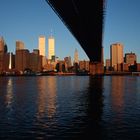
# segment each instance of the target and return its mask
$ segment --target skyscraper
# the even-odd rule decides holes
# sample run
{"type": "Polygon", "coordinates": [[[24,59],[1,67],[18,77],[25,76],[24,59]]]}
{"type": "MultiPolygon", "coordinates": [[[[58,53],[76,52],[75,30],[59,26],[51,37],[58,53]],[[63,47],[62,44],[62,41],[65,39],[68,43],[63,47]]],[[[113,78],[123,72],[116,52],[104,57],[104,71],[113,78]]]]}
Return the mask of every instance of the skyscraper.
{"type": "Polygon", "coordinates": [[[0,37],[0,53],[7,53],[7,45],[6,45],[3,37],[0,37]]]}
{"type": "Polygon", "coordinates": [[[74,58],[74,63],[79,63],[78,56],[78,51],[79,50],[75,49],[74,58]]]}
{"type": "Polygon", "coordinates": [[[15,59],[15,69],[18,71],[22,72],[27,68],[29,68],[30,59],[29,56],[29,50],[25,49],[21,50],[17,50],[16,52],[15,59]]]}
{"type": "Polygon", "coordinates": [[[2,36],[0,39],[0,51],[3,51],[4,49],[4,40],[2,36]]]}
{"type": "Polygon", "coordinates": [[[21,50],[25,49],[24,43],[22,41],[18,40],[16,42],[16,52],[17,50],[21,50]]]}
{"type": "Polygon", "coordinates": [[[5,66],[7,66],[7,61],[8,63],[7,58],[8,58],[7,55],[7,45],[6,45],[3,37],[0,37],[0,71],[1,73],[4,69],[5,71],[5,66]]]}
{"type": "Polygon", "coordinates": [[[39,39],[39,47],[38,45],[39,49],[39,52],[42,57],[42,66],[43,68],[46,63],[46,55],[45,50],[46,52],[45,45],[45,36],[40,36],[39,39]]]}
{"type": "Polygon", "coordinates": [[[48,59],[52,59],[52,56],[55,56],[55,41],[54,37],[50,36],[48,39],[48,59]]]}
{"type": "Polygon", "coordinates": [[[40,36],[39,39],[39,49],[40,55],[45,56],[46,56],[45,51],[45,36],[40,36]]]}
{"type": "Polygon", "coordinates": [[[124,62],[123,53],[123,45],[120,43],[114,43],[116,44],[112,44],[110,47],[110,51],[111,63],[111,67],[114,68],[115,72],[118,68],[117,67],[118,65],[123,63],[124,62]]]}

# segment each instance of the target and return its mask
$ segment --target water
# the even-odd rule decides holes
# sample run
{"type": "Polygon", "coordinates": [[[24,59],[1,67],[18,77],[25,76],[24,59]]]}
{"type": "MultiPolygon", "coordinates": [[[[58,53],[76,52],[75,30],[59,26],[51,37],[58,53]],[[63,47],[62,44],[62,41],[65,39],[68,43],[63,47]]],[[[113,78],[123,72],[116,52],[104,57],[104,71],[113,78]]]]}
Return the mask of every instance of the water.
{"type": "Polygon", "coordinates": [[[132,76],[108,76],[93,78],[94,77],[84,76],[40,76],[38,77],[0,77],[0,140],[33,139],[61,140],[68,139],[82,139],[125,140],[140,140],[140,77],[132,76]]]}

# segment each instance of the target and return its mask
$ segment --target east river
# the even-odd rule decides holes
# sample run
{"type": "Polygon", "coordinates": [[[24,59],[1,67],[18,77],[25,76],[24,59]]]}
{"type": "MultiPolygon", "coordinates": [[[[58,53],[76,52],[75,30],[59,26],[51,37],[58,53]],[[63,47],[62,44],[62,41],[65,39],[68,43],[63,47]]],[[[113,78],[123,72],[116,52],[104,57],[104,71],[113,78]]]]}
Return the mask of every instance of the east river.
{"type": "Polygon", "coordinates": [[[36,76],[26,77],[22,76],[20,77],[0,77],[0,140],[11,140],[30,139],[61,140],[65,140],[82,139],[89,140],[93,139],[98,140],[140,140],[140,76],[105,76],[101,77],[79,76],[36,76]]]}

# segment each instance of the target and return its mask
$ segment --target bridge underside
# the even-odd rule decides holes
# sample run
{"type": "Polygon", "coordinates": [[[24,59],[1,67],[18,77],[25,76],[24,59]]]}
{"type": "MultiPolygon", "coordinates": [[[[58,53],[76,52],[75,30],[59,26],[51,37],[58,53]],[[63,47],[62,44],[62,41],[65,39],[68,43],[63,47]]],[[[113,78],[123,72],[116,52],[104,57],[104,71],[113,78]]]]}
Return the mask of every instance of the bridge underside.
{"type": "Polygon", "coordinates": [[[60,18],[74,36],[77,40],[86,53],[90,60],[90,61],[97,62],[101,62],[102,42],[103,21],[103,8],[104,0],[79,0],[46,0],[60,18]]]}

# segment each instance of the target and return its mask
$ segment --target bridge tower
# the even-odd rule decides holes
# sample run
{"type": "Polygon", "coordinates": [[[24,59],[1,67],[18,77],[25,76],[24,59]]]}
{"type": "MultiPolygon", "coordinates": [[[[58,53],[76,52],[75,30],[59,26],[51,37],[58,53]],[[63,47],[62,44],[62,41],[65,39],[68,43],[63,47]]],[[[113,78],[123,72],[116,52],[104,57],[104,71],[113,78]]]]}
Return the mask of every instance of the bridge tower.
{"type": "Polygon", "coordinates": [[[98,62],[90,61],[89,65],[89,69],[90,75],[103,75],[104,73],[104,59],[103,52],[103,48],[102,46],[101,60],[101,62],[98,62]]]}

